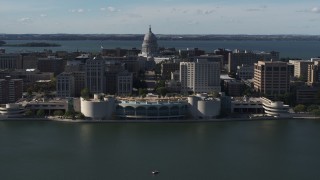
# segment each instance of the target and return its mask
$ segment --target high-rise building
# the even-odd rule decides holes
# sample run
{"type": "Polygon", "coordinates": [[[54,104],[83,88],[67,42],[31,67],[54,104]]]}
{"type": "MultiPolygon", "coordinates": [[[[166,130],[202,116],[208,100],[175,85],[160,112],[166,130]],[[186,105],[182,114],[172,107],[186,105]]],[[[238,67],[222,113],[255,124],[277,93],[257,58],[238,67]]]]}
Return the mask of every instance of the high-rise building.
{"type": "Polygon", "coordinates": [[[56,87],[57,91],[57,97],[65,98],[70,97],[74,97],[75,95],[75,87],[74,89],[75,82],[74,78],[73,73],[68,72],[64,72],[60,74],[57,77],[56,87]]]}
{"type": "Polygon", "coordinates": [[[86,66],[85,70],[86,74],[86,86],[92,94],[93,93],[105,93],[106,88],[105,73],[105,61],[100,59],[94,59],[90,60],[87,60],[86,62],[86,66]]]}
{"type": "Polygon", "coordinates": [[[171,78],[171,73],[177,71],[175,70],[179,70],[180,66],[178,63],[170,62],[166,62],[168,63],[162,63],[161,66],[161,74],[163,79],[168,80],[171,78]]]}
{"type": "Polygon", "coordinates": [[[248,79],[252,79],[254,75],[254,66],[252,65],[245,65],[241,64],[243,65],[237,67],[237,69],[236,74],[238,78],[247,80],[248,79]]]}
{"type": "Polygon", "coordinates": [[[220,80],[220,63],[218,62],[209,62],[206,60],[198,60],[195,62],[180,62],[180,73],[181,91],[183,92],[187,92],[191,91],[195,93],[208,93],[214,91],[220,92],[221,91],[220,80]]]}
{"type": "Polygon", "coordinates": [[[51,80],[54,76],[55,75],[51,72],[47,72],[41,73],[39,70],[35,69],[14,69],[16,70],[11,69],[8,69],[4,70],[0,70],[0,79],[5,79],[3,78],[9,77],[12,79],[22,79],[23,81],[23,87],[24,91],[27,91],[27,88],[31,85],[40,80],[51,80]]]}
{"type": "Polygon", "coordinates": [[[81,90],[83,90],[86,86],[86,72],[84,71],[74,71],[76,72],[72,72],[72,73],[74,77],[74,93],[75,97],[80,97],[81,95],[81,90]]]}
{"type": "Polygon", "coordinates": [[[0,54],[0,69],[22,69],[22,56],[19,54],[0,54]]]}
{"type": "Polygon", "coordinates": [[[117,78],[117,94],[121,96],[123,96],[130,95],[132,92],[133,76],[133,74],[127,71],[123,71],[123,72],[118,73],[117,78]]]}
{"type": "Polygon", "coordinates": [[[294,65],[294,77],[299,78],[302,80],[307,80],[308,76],[308,65],[314,64],[315,63],[310,60],[289,60],[289,64],[290,63],[294,65]]]}
{"type": "Polygon", "coordinates": [[[279,61],[257,61],[259,62],[254,64],[254,90],[257,92],[265,94],[267,96],[272,97],[289,92],[290,88],[289,84],[290,80],[290,66],[288,63],[279,61]]]}
{"type": "Polygon", "coordinates": [[[23,83],[22,79],[0,79],[0,104],[13,103],[22,98],[23,88],[23,83]]]}
{"type": "Polygon", "coordinates": [[[57,58],[53,56],[50,56],[46,58],[38,58],[38,69],[42,72],[52,72],[56,75],[57,75],[64,71],[64,64],[62,58],[57,58]]]}
{"type": "Polygon", "coordinates": [[[241,66],[242,64],[249,65],[249,66],[260,61],[271,61],[269,60],[278,61],[279,59],[279,52],[272,51],[268,53],[264,52],[259,52],[259,53],[248,51],[244,51],[236,50],[232,53],[229,53],[228,64],[228,72],[236,72],[237,68],[237,66],[241,66]]]}
{"type": "Polygon", "coordinates": [[[309,65],[308,66],[308,81],[307,81],[309,85],[319,84],[320,76],[320,66],[318,65],[311,64],[309,65]]]}

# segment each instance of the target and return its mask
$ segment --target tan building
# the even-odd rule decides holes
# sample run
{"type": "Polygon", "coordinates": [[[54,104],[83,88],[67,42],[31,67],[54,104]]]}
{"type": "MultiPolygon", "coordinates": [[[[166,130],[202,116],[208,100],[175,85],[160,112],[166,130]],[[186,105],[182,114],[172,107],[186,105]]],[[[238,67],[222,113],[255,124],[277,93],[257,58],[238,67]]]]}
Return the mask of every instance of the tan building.
{"type": "Polygon", "coordinates": [[[190,91],[194,93],[209,93],[213,91],[221,92],[220,79],[220,63],[218,62],[209,62],[206,60],[198,60],[195,62],[180,62],[180,76],[181,88],[182,92],[190,92],[190,91]]]}
{"type": "Polygon", "coordinates": [[[308,66],[308,78],[307,80],[308,84],[312,85],[320,83],[319,82],[320,70],[320,66],[318,65],[311,64],[309,65],[308,66]]]}
{"type": "Polygon", "coordinates": [[[290,86],[289,87],[290,71],[290,66],[288,63],[279,61],[257,61],[259,62],[254,64],[254,91],[259,92],[271,97],[289,92],[290,86]]]}
{"type": "Polygon", "coordinates": [[[308,65],[314,64],[315,63],[310,60],[291,60],[288,62],[294,65],[294,77],[299,78],[305,80],[307,80],[308,76],[308,65]]]}

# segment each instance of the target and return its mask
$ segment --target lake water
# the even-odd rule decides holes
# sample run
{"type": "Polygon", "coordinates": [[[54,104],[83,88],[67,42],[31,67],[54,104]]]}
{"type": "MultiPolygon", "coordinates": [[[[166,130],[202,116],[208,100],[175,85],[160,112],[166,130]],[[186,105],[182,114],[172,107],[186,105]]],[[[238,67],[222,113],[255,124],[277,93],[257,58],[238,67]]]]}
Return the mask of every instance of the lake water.
{"type": "Polygon", "coordinates": [[[137,179],[142,180],[152,179],[177,180],[205,180],[209,179],[230,180],[298,180],[306,179],[311,180],[320,178],[320,120],[273,120],[271,121],[215,122],[211,123],[74,123],[50,122],[14,122],[6,121],[0,122],[0,179],[18,179],[31,180],[38,179],[55,180],[59,179],[98,180],[102,179],[119,180],[137,179]],[[152,176],[151,171],[156,169],[161,172],[158,176],[152,176]]]}
{"type": "MultiPolygon", "coordinates": [[[[309,59],[313,57],[320,57],[320,41],[251,41],[206,41],[182,41],[159,40],[158,42],[159,46],[164,47],[174,47],[177,49],[198,48],[206,51],[207,52],[213,52],[213,50],[218,48],[235,49],[257,50],[260,51],[279,51],[281,57],[301,58],[305,59],[309,59]]],[[[51,49],[54,51],[60,50],[72,52],[78,51],[91,52],[99,52],[101,49],[101,45],[105,48],[117,48],[117,47],[129,49],[136,47],[136,48],[141,49],[142,40],[140,41],[109,40],[103,41],[91,40],[83,41],[36,41],[39,42],[43,42],[56,43],[62,45],[59,47],[49,47],[45,49],[51,49]]],[[[8,53],[14,52],[44,51],[42,50],[46,48],[22,47],[4,47],[8,53]]],[[[17,44],[31,42],[35,42],[28,40],[8,40],[7,43],[10,44],[17,44]]]]}

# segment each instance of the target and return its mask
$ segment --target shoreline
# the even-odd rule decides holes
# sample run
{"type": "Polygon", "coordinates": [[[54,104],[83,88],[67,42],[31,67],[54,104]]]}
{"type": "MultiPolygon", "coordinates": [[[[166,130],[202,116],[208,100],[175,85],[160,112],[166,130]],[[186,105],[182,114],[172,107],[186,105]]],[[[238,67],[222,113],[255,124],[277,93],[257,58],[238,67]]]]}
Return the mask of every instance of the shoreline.
{"type": "Polygon", "coordinates": [[[222,122],[253,121],[260,121],[269,120],[267,121],[273,120],[271,121],[278,120],[315,120],[320,119],[320,117],[291,117],[275,118],[272,117],[268,118],[252,118],[254,119],[246,118],[231,118],[211,119],[201,119],[195,120],[197,119],[192,119],[186,120],[188,119],[172,120],[74,120],[70,119],[50,118],[1,118],[0,121],[46,121],[50,122],[81,123],[201,123],[218,122],[222,122]]]}

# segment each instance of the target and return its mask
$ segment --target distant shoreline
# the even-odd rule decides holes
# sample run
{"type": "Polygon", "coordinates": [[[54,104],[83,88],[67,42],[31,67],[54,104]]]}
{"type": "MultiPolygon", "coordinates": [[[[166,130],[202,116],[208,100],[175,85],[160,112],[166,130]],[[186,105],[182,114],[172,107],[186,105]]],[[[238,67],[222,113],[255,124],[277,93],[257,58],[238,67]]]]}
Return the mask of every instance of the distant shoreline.
{"type": "Polygon", "coordinates": [[[192,119],[170,120],[74,120],[70,119],[50,118],[6,118],[0,119],[0,121],[41,121],[56,122],[77,123],[198,123],[219,122],[227,122],[254,121],[283,120],[315,120],[320,119],[320,117],[298,117],[284,118],[286,117],[280,118],[275,118],[271,117],[269,118],[256,118],[252,119],[248,118],[230,118],[212,119],[208,120],[200,119],[196,120],[192,119]]]}
{"type": "Polygon", "coordinates": [[[54,43],[38,42],[29,42],[31,43],[15,44],[3,44],[2,47],[59,47],[62,45],[54,43]]]}
{"type": "MultiPolygon", "coordinates": [[[[250,40],[259,41],[301,41],[299,40],[306,41],[320,41],[320,35],[240,35],[230,35],[208,34],[180,34],[182,35],[176,34],[156,34],[158,40],[169,40],[174,41],[187,40],[204,41],[208,40],[209,41],[219,41],[223,40],[228,41],[246,41],[250,40]]],[[[144,37],[144,34],[0,34],[0,40],[48,40],[46,41],[55,40],[115,40],[131,40],[133,41],[138,40],[142,41],[144,37]]]]}

